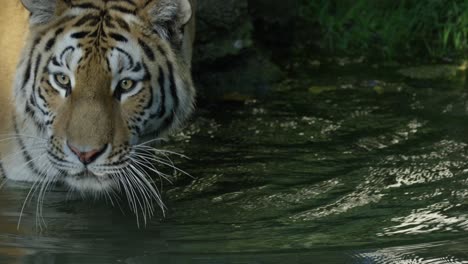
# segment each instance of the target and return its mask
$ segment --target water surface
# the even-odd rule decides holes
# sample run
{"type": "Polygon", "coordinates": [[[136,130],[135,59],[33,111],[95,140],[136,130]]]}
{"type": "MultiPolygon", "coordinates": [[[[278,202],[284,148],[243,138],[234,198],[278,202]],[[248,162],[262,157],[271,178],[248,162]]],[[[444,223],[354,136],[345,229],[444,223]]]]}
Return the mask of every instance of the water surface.
{"type": "Polygon", "coordinates": [[[398,76],[395,70],[359,67],[308,70],[276,86],[273,93],[265,100],[242,103],[203,104],[188,128],[162,147],[188,155],[189,159],[173,157],[176,165],[193,175],[194,179],[177,172],[173,184],[164,183],[164,199],[168,208],[166,216],[158,214],[145,226],[138,227],[134,215],[125,207],[114,207],[108,202],[71,196],[60,187],[49,192],[43,206],[43,221],[48,226],[38,230],[35,199],[25,208],[20,228],[16,229],[23,202],[29,190],[29,185],[8,184],[0,194],[0,263],[229,263],[468,263],[468,92],[462,81],[414,81],[398,76]]]}

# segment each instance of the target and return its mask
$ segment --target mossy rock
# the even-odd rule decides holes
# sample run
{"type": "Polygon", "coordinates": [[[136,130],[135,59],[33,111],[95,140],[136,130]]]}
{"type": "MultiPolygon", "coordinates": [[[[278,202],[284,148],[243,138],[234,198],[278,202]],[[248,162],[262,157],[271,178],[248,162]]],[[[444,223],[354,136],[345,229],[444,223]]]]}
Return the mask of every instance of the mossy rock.
{"type": "Polygon", "coordinates": [[[404,76],[412,79],[423,80],[443,79],[450,80],[458,79],[461,76],[465,74],[466,67],[462,65],[463,66],[451,65],[429,65],[427,66],[422,66],[406,68],[399,70],[398,73],[404,76]]]}
{"type": "Polygon", "coordinates": [[[194,76],[195,82],[201,98],[209,100],[231,100],[240,101],[255,98],[260,98],[266,96],[271,89],[273,83],[280,80],[284,77],[282,71],[266,57],[261,55],[258,51],[253,50],[238,57],[233,58],[225,63],[210,66],[195,71],[194,76]]]}
{"type": "Polygon", "coordinates": [[[194,60],[195,65],[207,63],[226,58],[228,56],[241,54],[242,50],[252,46],[252,37],[253,27],[249,16],[247,0],[199,0],[197,19],[197,34],[195,47],[194,60]]]}
{"type": "Polygon", "coordinates": [[[260,45],[254,37],[255,33],[254,22],[249,4],[251,0],[198,0],[197,20],[197,39],[195,45],[193,61],[193,76],[201,98],[210,100],[215,99],[240,101],[263,96],[269,91],[271,85],[282,77],[282,73],[269,57],[269,49],[260,45]]]}
{"type": "Polygon", "coordinates": [[[195,49],[193,61],[194,65],[201,65],[203,68],[203,64],[215,63],[216,61],[223,60],[227,59],[227,57],[233,56],[241,54],[243,50],[253,47],[253,42],[251,38],[252,25],[248,22],[236,28],[228,33],[224,32],[220,32],[220,36],[204,43],[202,42],[197,42],[195,49]]]}

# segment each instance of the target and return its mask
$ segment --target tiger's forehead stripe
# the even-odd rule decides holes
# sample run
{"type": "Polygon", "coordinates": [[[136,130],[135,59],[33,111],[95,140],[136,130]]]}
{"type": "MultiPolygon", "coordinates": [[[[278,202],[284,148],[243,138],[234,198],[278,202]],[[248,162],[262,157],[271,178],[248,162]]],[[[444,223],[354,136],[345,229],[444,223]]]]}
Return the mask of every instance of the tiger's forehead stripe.
{"type": "Polygon", "coordinates": [[[56,38],[65,30],[62,28],[58,28],[60,29],[57,29],[54,35],[54,37],[53,37],[49,40],[47,42],[45,47],[45,51],[50,51],[50,50],[54,45],[56,41],[56,38]]]}
{"type": "Polygon", "coordinates": [[[97,11],[106,10],[112,10],[127,13],[135,14],[137,10],[137,5],[134,1],[130,0],[113,0],[97,1],[93,1],[85,2],[78,0],[70,0],[70,7],[73,9],[78,9],[99,10],[97,11]]]}
{"type": "MultiPolygon", "coordinates": [[[[91,13],[84,13],[80,16],[74,17],[56,30],[54,35],[47,40],[45,51],[49,51],[54,47],[57,42],[57,38],[61,37],[65,31],[68,35],[71,31],[70,37],[79,41],[78,47],[83,49],[85,52],[85,59],[91,57],[92,53],[98,56],[105,56],[106,52],[117,46],[115,43],[127,43],[130,40],[121,32],[126,32],[130,34],[137,34],[134,32],[125,30],[131,28],[127,21],[118,14],[111,14],[106,11],[98,11],[100,12],[91,11],[91,13]],[[114,44],[108,40],[114,40],[114,44]]],[[[145,42],[140,40],[139,42],[142,49],[149,48],[145,42]]],[[[39,38],[36,43],[38,44],[43,40],[39,38]]],[[[154,55],[149,58],[154,61],[154,55]]],[[[49,28],[49,32],[54,30],[49,28]]]]}

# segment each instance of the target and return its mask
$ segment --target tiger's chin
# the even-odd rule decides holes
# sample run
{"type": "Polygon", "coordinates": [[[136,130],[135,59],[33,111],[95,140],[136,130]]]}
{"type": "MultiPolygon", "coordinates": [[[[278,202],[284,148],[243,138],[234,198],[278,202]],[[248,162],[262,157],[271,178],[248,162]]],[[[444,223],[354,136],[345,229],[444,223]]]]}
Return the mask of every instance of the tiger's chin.
{"type": "Polygon", "coordinates": [[[111,174],[101,174],[97,175],[89,171],[85,171],[77,174],[72,175],[68,175],[63,178],[63,182],[71,189],[82,193],[96,193],[105,192],[110,190],[114,190],[118,188],[118,185],[115,180],[113,180],[111,174]]]}

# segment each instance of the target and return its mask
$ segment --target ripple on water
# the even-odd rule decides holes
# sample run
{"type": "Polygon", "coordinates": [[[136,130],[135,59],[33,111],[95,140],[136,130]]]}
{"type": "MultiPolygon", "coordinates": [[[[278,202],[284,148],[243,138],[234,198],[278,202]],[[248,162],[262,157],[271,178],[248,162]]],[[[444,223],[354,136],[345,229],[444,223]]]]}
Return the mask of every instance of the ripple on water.
{"type": "Polygon", "coordinates": [[[390,220],[398,224],[391,227],[384,228],[383,233],[377,234],[389,236],[400,234],[412,235],[419,234],[428,234],[436,232],[459,232],[468,231],[468,215],[465,214],[459,215],[455,212],[451,212],[451,210],[460,208],[463,205],[459,204],[453,205],[448,202],[443,202],[429,205],[428,207],[414,210],[408,215],[403,217],[397,217],[390,220]]]}
{"type": "MultiPolygon", "coordinates": [[[[45,206],[48,228],[42,237],[32,237],[34,232],[28,229],[25,236],[16,231],[17,212],[26,194],[15,191],[18,197],[3,192],[1,216],[10,224],[0,225],[5,235],[1,236],[0,250],[13,247],[32,248],[39,253],[85,255],[89,252],[117,257],[121,263],[169,263],[172,257],[181,257],[181,263],[252,263],[253,258],[259,263],[283,263],[285,259],[292,263],[291,256],[302,263],[399,263],[467,263],[465,236],[468,231],[468,183],[466,131],[463,124],[466,120],[466,90],[438,91],[413,88],[409,85],[376,83],[384,89],[375,92],[375,83],[363,86],[354,74],[348,80],[356,80],[345,89],[335,89],[312,94],[300,86],[288,90],[287,94],[276,94],[264,102],[251,102],[241,107],[224,104],[200,112],[198,117],[166,147],[172,151],[182,152],[192,159],[175,159],[177,166],[193,174],[193,179],[178,173],[173,185],[163,191],[169,210],[166,218],[154,219],[143,230],[137,229],[134,217],[108,205],[96,205],[89,201],[64,201],[61,193],[49,193],[45,206]],[[338,256],[335,262],[319,261],[324,256],[338,256]],[[280,251],[286,254],[279,260],[269,256],[280,251]],[[349,262],[343,251],[354,257],[354,262],[349,262]],[[439,243],[423,244],[429,241],[443,241],[439,243]],[[244,258],[235,258],[240,251],[244,258]],[[313,253],[303,256],[299,252],[313,253]],[[211,252],[204,256],[199,252],[211,252]]],[[[33,227],[35,204],[25,210],[24,224],[29,228],[33,227]]],[[[343,76],[333,73],[326,84],[343,87],[334,83],[343,76]]],[[[112,258],[98,263],[115,263],[112,258]]]]}
{"type": "Polygon", "coordinates": [[[462,257],[457,257],[455,252],[466,242],[464,241],[460,242],[442,241],[443,242],[438,242],[405,246],[403,247],[393,247],[365,252],[360,252],[354,253],[354,263],[396,264],[467,264],[468,262],[462,257]],[[438,257],[434,257],[435,254],[438,257]]]}
{"type": "MultiPolygon", "coordinates": [[[[394,200],[393,204],[398,203],[417,206],[422,202],[427,205],[427,201],[435,201],[431,205],[413,210],[405,215],[404,210],[398,210],[397,214],[402,214],[402,216],[392,218],[390,222],[397,223],[378,232],[378,236],[390,236],[400,234],[413,235],[417,234],[441,232],[468,232],[468,215],[461,210],[464,202],[466,205],[466,188],[451,189],[442,187],[438,188],[431,188],[439,182],[449,180],[460,180],[461,185],[453,181],[454,187],[462,186],[466,179],[466,174],[463,170],[466,166],[464,151],[466,144],[454,141],[443,140],[418,151],[425,154],[405,155],[392,155],[366,169],[351,174],[356,175],[364,175],[362,180],[350,191],[330,203],[308,210],[301,212],[290,217],[294,221],[312,221],[330,216],[345,215],[351,210],[365,207],[372,204],[377,205],[384,199],[383,203],[394,200]],[[408,192],[409,186],[414,186],[418,188],[408,192]]],[[[345,181],[343,184],[352,184],[345,181]]]]}

